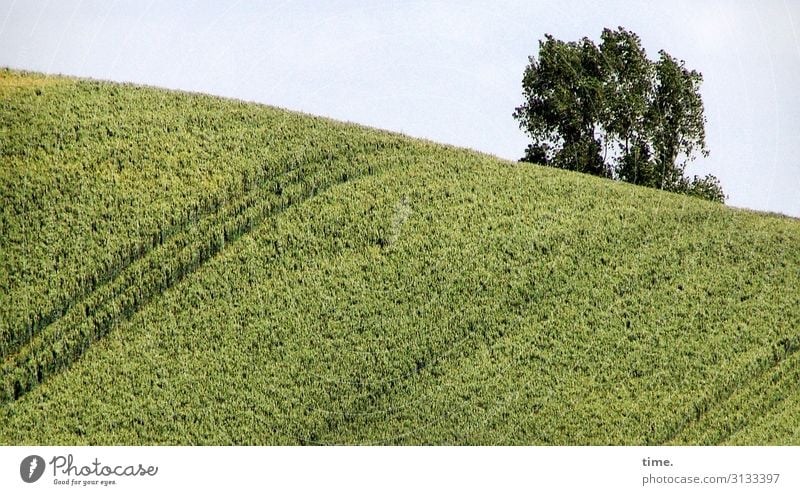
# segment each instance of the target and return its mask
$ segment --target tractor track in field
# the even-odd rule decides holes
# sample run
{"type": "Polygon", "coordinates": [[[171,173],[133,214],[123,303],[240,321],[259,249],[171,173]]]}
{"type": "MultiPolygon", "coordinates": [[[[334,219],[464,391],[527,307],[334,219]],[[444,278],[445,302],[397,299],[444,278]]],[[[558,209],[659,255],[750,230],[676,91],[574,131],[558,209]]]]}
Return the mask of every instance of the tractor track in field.
{"type": "Polygon", "coordinates": [[[374,150],[370,156],[365,151],[356,155],[311,162],[264,182],[237,201],[230,201],[211,214],[189,224],[185,228],[127,265],[101,287],[92,291],[81,301],[74,304],[60,317],[4,358],[0,388],[0,404],[17,399],[51,376],[65,369],[82,356],[92,343],[105,336],[117,324],[129,318],[150,301],[196,271],[231,243],[262,225],[267,220],[282,212],[332,188],[383,171],[366,163],[366,158],[374,158],[374,150]],[[307,168],[320,169],[321,177],[304,173],[307,168]],[[352,164],[362,157],[364,163],[359,167],[352,164]]]}
{"type": "MultiPolygon", "coordinates": [[[[791,370],[778,370],[785,361],[796,358],[799,355],[795,352],[786,356],[778,362],[771,368],[765,371],[763,375],[765,378],[769,371],[775,370],[781,375],[778,381],[779,384],[788,383],[797,383],[797,377],[792,375],[791,370]]],[[[716,444],[722,444],[747,426],[754,418],[754,414],[750,414],[743,422],[730,429],[723,432],[716,440],[716,444]]],[[[782,404],[786,397],[780,397],[779,399],[767,401],[767,405],[758,411],[758,414],[763,415],[769,414],[780,404],[782,404]]],[[[731,396],[724,404],[728,404],[732,400],[731,396]]],[[[736,390],[740,390],[746,387],[740,387],[736,390]]],[[[757,389],[756,394],[762,391],[757,389]]]]}
{"type": "MultiPolygon", "coordinates": [[[[733,375],[714,390],[693,404],[693,412],[665,438],[655,443],[663,445],[671,444],[688,428],[700,422],[704,416],[713,410],[717,410],[732,401],[737,391],[750,387],[770,373],[775,371],[783,362],[795,356],[800,349],[800,334],[793,337],[783,338],[773,346],[772,353],[745,364],[744,369],[733,375]]],[[[732,435],[740,427],[721,435],[719,444],[732,435]]],[[[776,406],[779,401],[771,404],[766,410],[770,410],[776,406]]]]}
{"type": "Polygon", "coordinates": [[[177,223],[165,226],[152,235],[152,242],[147,242],[143,237],[141,246],[120,256],[121,261],[115,266],[103,267],[100,274],[95,281],[80,285],[80,289],[76,293],[68,295],[63,301],[42,313],[29,314],[24,322],[11,326],[4,342],[0,342],[0,359],[4,359],[14,354],[38,334],[67,314],[72,308],[81,304],[94,293],[113,283],[127,267],[146,257],[152,252],[167,243],[176,236],[185,233],[192,225],[218,213],[233,203],[237,194],[244,193],[273,184],[297,170],[320,162],[310,161],[293,168],[285,167],[282,172],[267,174],[255,180],[255,184],[226,197],[216,198],[203,208],[198,208],[194,215],[188,214],[177,223]]]}

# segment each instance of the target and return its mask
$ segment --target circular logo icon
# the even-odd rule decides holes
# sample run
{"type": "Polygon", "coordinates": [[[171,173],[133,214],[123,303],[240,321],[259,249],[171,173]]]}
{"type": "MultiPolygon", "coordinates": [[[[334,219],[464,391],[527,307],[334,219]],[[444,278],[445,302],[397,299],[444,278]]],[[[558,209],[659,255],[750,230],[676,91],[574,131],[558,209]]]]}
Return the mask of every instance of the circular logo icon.
{"type": "Polygon", "coordinates": [[[45,462],[43,458],[37,455],[30,455],[22,460],[20,467],[20,475],[23,481],[27,483],[34,483],[41,477],[45,469],[45,462]]]}

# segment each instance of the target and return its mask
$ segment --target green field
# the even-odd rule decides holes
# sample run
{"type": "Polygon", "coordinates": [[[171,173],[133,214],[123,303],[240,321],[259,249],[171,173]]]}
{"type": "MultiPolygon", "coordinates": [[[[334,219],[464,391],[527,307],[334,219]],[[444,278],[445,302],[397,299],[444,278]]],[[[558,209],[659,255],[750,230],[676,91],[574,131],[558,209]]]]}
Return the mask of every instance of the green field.
{"type": "Polygon", "coordinates": [[[554,169],[506,161],[475,152],[265,106],[201,95],[3,70],[0,74],[0,352],[3,361],[0,388],[0,444],[800,444],[800,220],[739,210],[705,201],[554,169]]]}

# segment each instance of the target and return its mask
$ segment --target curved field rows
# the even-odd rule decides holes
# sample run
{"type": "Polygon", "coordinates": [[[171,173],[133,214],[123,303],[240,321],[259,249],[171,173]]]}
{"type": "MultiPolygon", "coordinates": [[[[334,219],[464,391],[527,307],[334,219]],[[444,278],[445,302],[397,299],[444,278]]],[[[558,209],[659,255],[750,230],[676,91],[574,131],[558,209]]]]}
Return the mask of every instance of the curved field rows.
{"type": "MultiPolygon", "coordinates": [[[[3,91],[3,134],[15,136],[2,170],[3,214],[2,297],[23,307],[3,306],[4,355],[0,409],[0,442],[10,444],[781,444],[797,443],[800,301],[800,221],[736,210],[707,202],[557,170],[503,161],[473,152],[249,104],[130,86],[57,79],[48,86],[26,85],[3,91]],[[127,146],[137,172],[116,172],[117,189],[104,182],[105,161],[80,165],[92,155],[92,146],[71,148],[64,130],[39,148],[25,123],[51,114],[51,108],[90,106],[97,97],[96,114],[75,117],[81,129],[100,129],[114,122],[113,137],[97,132],[92,142],[100,155],[127,146]],[[135,138],[161,113],[192,127],[192,132],[164,131],[156,141],[135,138]],[[151,107],[123,106],[122,117],[107,114],[115,105],[145,96],[151,107]],[[24,335],[16,330],[55,308],[55,317],[24,335]],[[140,221],[124,204],[141,196],[140,221]],[[147,158],[155,149],[166,162],[182,154],[183,166],[147,158]],[[30,105],[57,87],[58,91],[35,111],[30,105]],[[227,185],[205,189],[203,176],[227,185]],[[60,194],[38,196],[42,183],[60,194]],[[63,170],[73,170],[74,179],[58,180],[63,170]],[[104,233],[92,231],[91,222],[104,224],[104,233]],[[96,278],[86,286],[84,275],[94,270],[96,278]],[[135,129],[116,142],[119,129],[135,129]],[[28,165],[44,175],[26,175],[28,165]]],[[[33,78],[9,71],[4,78],[33,78]]]]}

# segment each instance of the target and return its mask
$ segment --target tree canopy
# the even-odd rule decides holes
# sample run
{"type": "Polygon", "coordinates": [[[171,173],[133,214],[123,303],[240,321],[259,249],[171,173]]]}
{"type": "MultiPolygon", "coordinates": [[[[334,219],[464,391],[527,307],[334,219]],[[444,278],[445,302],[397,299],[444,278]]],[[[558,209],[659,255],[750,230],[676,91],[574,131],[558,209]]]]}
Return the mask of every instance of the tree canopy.
{"type": "Polygon", "coordinates": [[[684,176],[686,165],[698,155],[707,156],[704,108],[699,89],[703,76],[662,50],[657,60],[650,60],[635,33],[621,27],[616,30],[603,29],[599,46],[586,37],[576,42],[563,42],[548,34],[540,43],[538,57],[530,57],[522,81],[524,101],[512,115],[532,139],[522,160],[591,174],[661,189],[693,195],[720,202],[725,198],[717,178],[711,175],[689,178],[684,176]]]}

